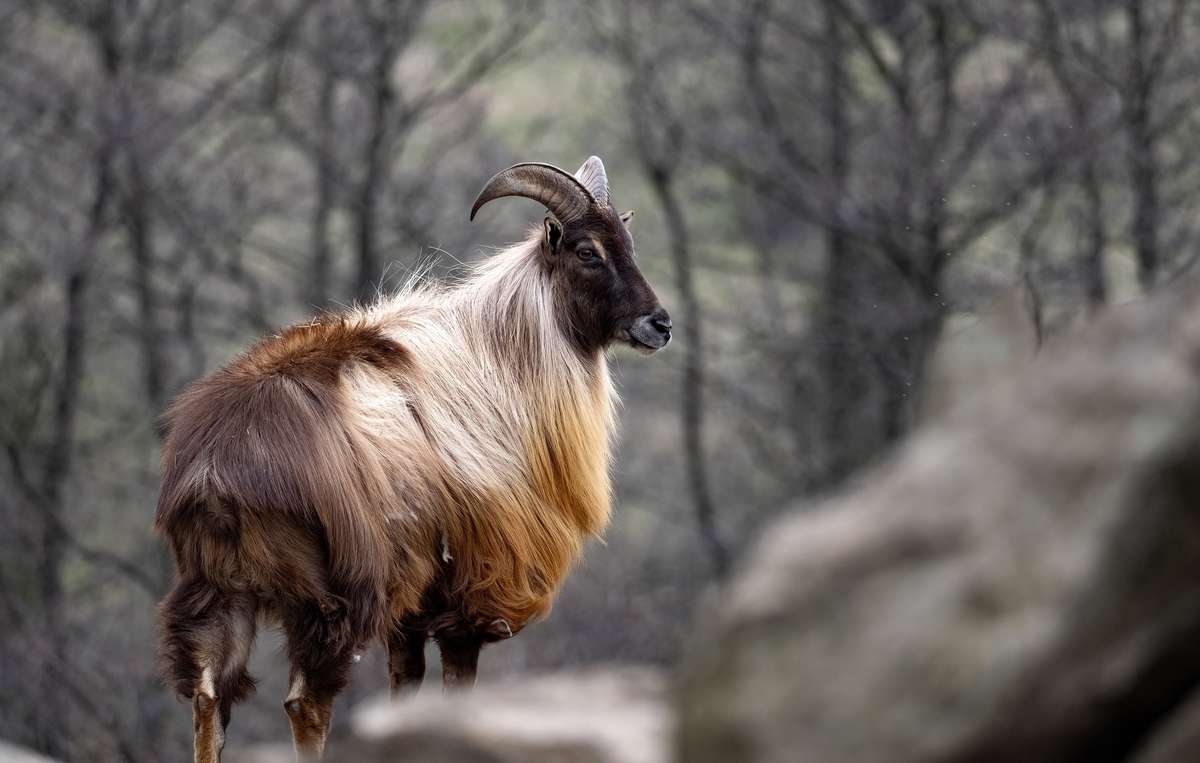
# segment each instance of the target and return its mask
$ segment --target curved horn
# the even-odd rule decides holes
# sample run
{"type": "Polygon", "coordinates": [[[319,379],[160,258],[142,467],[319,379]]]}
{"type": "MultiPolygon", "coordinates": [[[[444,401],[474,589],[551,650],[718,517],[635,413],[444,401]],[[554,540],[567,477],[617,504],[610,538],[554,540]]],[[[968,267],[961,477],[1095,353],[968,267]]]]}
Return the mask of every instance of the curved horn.
{"type": "Polygon", "coordinates": [[[470,213],[471,221],[482,206],[495,199],[510,196],[519,196],[532,199],[542,204],[564,224],[576,220],[588,211],[596,202],[590,190],[571,174],[555,166],[543,163],[519,163],[499,172],[490,179],[476,198],[470,213]]]}
{"type": "Polygon", "coordinates": [[[606,207],[609,203],[609,187],[605,168],[601,159],[593,155],[588,158],[575,174],[576,178],[587,188],[598,205],[606,207]]]}

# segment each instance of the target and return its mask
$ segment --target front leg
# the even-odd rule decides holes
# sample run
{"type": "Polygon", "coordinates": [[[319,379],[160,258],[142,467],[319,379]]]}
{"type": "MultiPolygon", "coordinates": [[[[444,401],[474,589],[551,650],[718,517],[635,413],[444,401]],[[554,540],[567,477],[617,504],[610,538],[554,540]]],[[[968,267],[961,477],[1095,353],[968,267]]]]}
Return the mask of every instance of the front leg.
{"type": "Polygon", "coordinates": [[[472,687],[475,683],[479,653],[484,642],[482,637],[473,633],[461,633],[438,635],[437,640],[440,652],[443,672],[443,687],[445,691],[472,687]]]}
{"type": "Polygon", "coordinates": [[[389,635],[387,643],[388,649],[388,662],[391,696],[395,698],[404,694],[415,693],[422,683],[426,668],[424,650],[426,635],[425,631],[409,628],[396,628],[389,635]]]}

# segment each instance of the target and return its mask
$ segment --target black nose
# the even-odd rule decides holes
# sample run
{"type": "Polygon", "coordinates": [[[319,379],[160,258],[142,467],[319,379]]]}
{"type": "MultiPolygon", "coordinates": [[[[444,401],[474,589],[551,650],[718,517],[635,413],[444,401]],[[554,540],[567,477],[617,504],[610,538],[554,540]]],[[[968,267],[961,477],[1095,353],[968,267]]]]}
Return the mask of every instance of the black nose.
{"type": "Polygon", "coordinates": [[[671,319],[668,313],[660,307],[653,313],[649,316],[650,324],[662,334],[669,335],[673,326],[671,319]]]}

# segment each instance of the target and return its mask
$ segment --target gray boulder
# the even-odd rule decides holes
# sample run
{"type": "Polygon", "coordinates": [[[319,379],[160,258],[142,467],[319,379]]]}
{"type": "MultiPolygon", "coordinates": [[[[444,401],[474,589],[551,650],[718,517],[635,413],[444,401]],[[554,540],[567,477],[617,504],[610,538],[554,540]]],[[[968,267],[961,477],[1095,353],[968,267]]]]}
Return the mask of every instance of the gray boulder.
{"type": "Polygon", "coordinates": [[[664,677],[651,668],[613,667],[509,679],[480,685],[471,691],[444,695],[433,689],[394,703],[385,698],[367,703],[353,714],[353,737],[331,743],[328,756],[331,762],[502,763],[666,763],[673,729],[668,708],[664,677]]]}
{"type": "MultiPolygon", "coordinates": [[[[932,761],[1118,761],[1142,752],[1153,763],[1167,759],[1156,748],[1193,739],[1200,712],[1185,703],[1200,678],[1200,291],[1193,287],[1148,302],[1120,307],[1090,329],[1048,348],[1021,377],[921,432],[856,488],[773,526],[705,624],[714,634],[689,660],[679,689],[681,761],[879,762],[932,761]]],[[[1194,744],[1190,755],[1170,747],[1176,760],[1200,760],[1194,744]]]]}
{"type": "Polygon", "coordinates": [[[15,746],[6,742],[0,741],[0,763],[55,763],[52,759],[31,751],[25,748],[15,746]]]}

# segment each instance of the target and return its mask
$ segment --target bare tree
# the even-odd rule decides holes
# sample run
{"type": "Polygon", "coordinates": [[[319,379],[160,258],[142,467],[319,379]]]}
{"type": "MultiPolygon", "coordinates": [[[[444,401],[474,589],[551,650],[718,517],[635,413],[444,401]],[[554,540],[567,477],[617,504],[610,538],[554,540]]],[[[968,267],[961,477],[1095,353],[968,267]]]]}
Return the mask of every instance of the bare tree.
{"type": "MultiPolygon", "coordinates": [[[[832,0],[819,16],[763,1],[744,8],[741,36],[719,36],[742,71],[744,106],[733,111],[770,151],[742,152],[747,133],[724,127],[712,133],[710,144],[745,190],[774,197],[782,208],[825,233],[825,281],[814,341],[822,353],[824,457],[814,484],[834,485],[907,430],[929,350],[938,335],[947,306],[941,277],[953,260],[1019,209],[1021,199],[1053,175],[1061,146],[1057,135],[1036,123],[1023,123],[1017,105],[1032,85],[1022,67],[1001,65],[999,79],[964,86],[967,74],[986,54],[994,28],[974,5],[927,2],[905,6],[832,0]],[[864,62],[866,74],[848,83],[843,62],[851,55],[864,62]],[[820,103],[819,122],[798,112],[809,103],[820,103]],[[827,138],[823,143],[803,133],[820,123],[827,138]],[[998,172],[997,156],[1018,157],[998,172]],[[820,77],[796,78],[796,71],[822,72],[820,77]]],[[[713,30],[725,29],[721,12],[703,16],[713,30]]]]}
{"type": "Polygon", "coordinates": [[[462,104],[478,81],[518,59],[522,41],[537,24],[536,2],[509,2],[476,21],[479,34],[467,56],[439,57],[431,66],[423,59],[434,52],[418,41],[429,21],[431,4],[424,0],[332,4],[325,4],[298,45],[280,50],[264,99],[272,119],[290,145],[305,157],[313,176],[314,197],[310,215],[310,262],[304,299],[317,307],[348,294],[363,300],[373,298],[384,274],[384,254],[397,244],[393,231],[401,233],[402,243],[421,245],[433,237],[419,203],[437,177],[423,177],[413,169],[427,162],[416,153],[440,158],[479,126],[462,104]],[[331,228],[335,215],[344,210],[352,230],[353,263],[350,290],[331,289],[336,255],[331,228]],[[431,139],[444,145],[425,145],[431,139]],[[441,129],[429,129],[437,121],[441,129]]]}
{"type": "Polygon", "coordinates": [[[601,50],[622,68],[622,92],[631,128],[632,142],[642,171],[662,212],[683,319],[678,322],[678,334],[686,344],[679,412],[688,487],[700,534],[714,571],[721,577],[728,571],[729,553],[717,529],[715,508],[704,449],[706,404],[704,400],[706,381],[703,313],[694,282],[695,270],[686,214],[680,195],[678,177],[687,139],[683,119],[666,95],[660,67],[669,51],[642,38],[648,29],[652,33],[671,22],[671,14],[660,9],[642,9],[624,0],[614,5],[610,19],[594,13],[593,28],[602,44],[601,50]]]}
{"type": "MultiPolygon", "coordinates": [[[[1197,64],[1180,38],[1188,28],[1189,3],[1179,0],[1158,3],[1124,2],[1117,4],[1086,2],[1068,6],[1074,17],[1064,22],[1062,10],[1040,2],[1049,37],[1044,48],[1070,103],[1082,98],[1081,88],[1098,85],[1107,86],[1120,100],[1113,127],[1124,137],[1124,161],[1130,206],[1128,236],[1134,251],[1141,288],[1150,289],[1162,282],[1173,268],[1165,253],[1180,250],[1194,235],[1192,224],[1169,217],[1164,211],[1164,197],[1172,196],[1172,208],[1194,195],[1188,172],[1165,159],[1180,139],[1180,131],[1195,112],[1193,100],[1184,96],[1180,84],[1194,76],[1197,64]]],[[[1072,111],[1079,114],[1080,106],[1072,105],[1072,111]]],[[[1099,195],[1094,187],[1087,193],[1099,195]]]]}
{"type": "MultiPolygon", "coordinates": [[[[1040,45],[1056,84],[1063,93],[1074,128],[1089,135],[1101,135],[1106,127],[1097,123],[1101,118],[1100,109],[1094,105],[1098,95],[1078,70],[1067,49],[1069,42],[1065,37],[1065,26],[1060,10],[1049,0],[1037,0],[1041,30],[1040,45]]],[[[1087,151],[1080,158],[1079,183],[1084,195],[1083,209],[1080,214],[1084,231],[1084,250],[1080,259],[1080,268],[1088,301],[1093,307],[1106,302],[1108,289],[1104,266],[1104,254],[1107,244],[1107,227],[1105,221],[1105,208],[1100,175],[1100,158],[1098,151],[1087,151]]]]}

